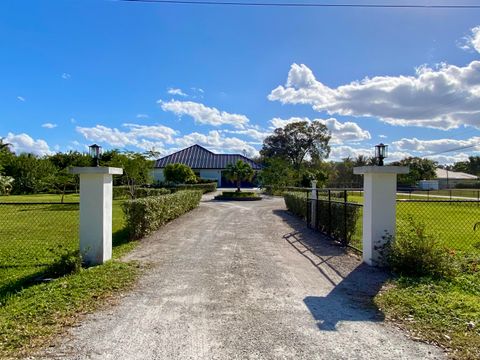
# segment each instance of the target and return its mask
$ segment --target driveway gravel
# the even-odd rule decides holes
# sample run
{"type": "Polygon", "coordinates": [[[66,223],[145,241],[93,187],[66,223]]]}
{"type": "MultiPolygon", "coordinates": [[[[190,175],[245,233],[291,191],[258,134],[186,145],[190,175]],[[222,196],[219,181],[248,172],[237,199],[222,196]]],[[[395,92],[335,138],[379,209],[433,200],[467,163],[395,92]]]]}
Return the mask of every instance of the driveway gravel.
{"type": "Polygon", "coordinates": [[[408,339],[401,331],[383,322],[383,315],[372,306],[371,301],[386,279],[384,273],[360,264],[358,257],[346,254],[306,228],[304,224],[286,212],[281,198],[269,198],[256,202],[221,202],[212,200],[212,196],[205,196],[198,208],[174,221],[143,241],[126,259],[150,264],[134,290],[118,300],[117,304],[87,316],[77,327],[71,328],[52,347],[43,350],[34,358],[99,359],[443,359],[445,354],[438,348],[408,339]]]}

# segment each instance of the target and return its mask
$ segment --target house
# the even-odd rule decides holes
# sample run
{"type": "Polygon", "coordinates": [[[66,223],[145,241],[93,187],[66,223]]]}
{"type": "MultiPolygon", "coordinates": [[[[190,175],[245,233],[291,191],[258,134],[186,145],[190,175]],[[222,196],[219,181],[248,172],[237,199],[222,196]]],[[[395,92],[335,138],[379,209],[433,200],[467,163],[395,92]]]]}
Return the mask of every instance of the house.
{"type": "MultiPolygon", "coordinates": [[[[219,187],[232,187],[235,185],[226,179],[224,175],[228,163],[234,163],[241,160],[248,164],[256,171],[261,170],[262,166],[254,161],[240,154],[216,154],[198,145],[194,145],[159,159],[156,161],[153,173],[154,181],[159,182],[165,181],[163,170],[167,164],[181,163],[189,166],[199,178],[216,181],[219,187]]],[[[252,184],[245,184],[241,186],[247,186],[252,184]]]]}
{"type": "Polygon", "coordinates": [[[440,189],[450,188],[454,188],[457,184],[464,183],[471,183],[476,182],[479,180],[478,176],[472,175],[467,173],[450,171],[445,169],[437,168],[436,171],[436,179],[438,180],[440,189]]]}
{"type": "Polygon", "coordinates": [[[461,172],[456,172],[440,168],[436,168],[436,178],[433,180],[423,180],[419,182],[420,189],[425,190],[431,190],[446,189],[455,188],[457,184],[473,183],[478,182],[479,178],[477,176],[461,172]]]}

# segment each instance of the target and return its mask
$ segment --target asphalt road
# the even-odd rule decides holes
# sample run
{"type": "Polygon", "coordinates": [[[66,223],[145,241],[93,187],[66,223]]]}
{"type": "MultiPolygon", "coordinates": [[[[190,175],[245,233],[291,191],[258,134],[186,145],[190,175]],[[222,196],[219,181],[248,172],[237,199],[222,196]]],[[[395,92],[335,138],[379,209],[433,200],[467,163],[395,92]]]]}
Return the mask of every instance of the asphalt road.
{"type": "Polygon", "coordinates": [[[431,359],[445,357],[440,349],[408,339],[402,332],[383,322],[383,315],[372,306],[371,299],[385,281],[385,274],[362,265],[356,257],[344,254],[336,247],[318,239],[318,235],[305,228],[304,224],[285,212],[282,198],[271,198],[258,202],[216,202],[207,197],[198,208],[176,220],[145,240],[128,258],[152,264],[135,289],[112,306],[89,316],[78,326],[67,330],[65,336],[59,337],[55,346],[43,350],[36,358],[97,359],[431,359]]]}

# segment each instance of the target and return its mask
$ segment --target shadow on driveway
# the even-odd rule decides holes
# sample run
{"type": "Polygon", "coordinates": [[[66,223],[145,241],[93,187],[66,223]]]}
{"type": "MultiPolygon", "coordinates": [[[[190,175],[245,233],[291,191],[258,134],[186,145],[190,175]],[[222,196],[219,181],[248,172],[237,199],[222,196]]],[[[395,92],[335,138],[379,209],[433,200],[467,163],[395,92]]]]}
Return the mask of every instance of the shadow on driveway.
{"type": "Polygon", "coordinates": [[[326,331],[334,331],[341,321],[367,321],[378,322],[384,320],[384,316],[373,303],[373,299],[388,278],[387,274],[383,271],[366,265],[351,255],[347,254],[345,249],[336,245],[327,237],[307,227],[304,222],[284,210],[273,210],[274,214],[280,217],[292,227],[294,231],[283,236],[286,241],[317,268],[321,275],[320,281],[328,282],[332,289],[325,297],[313,296],[308,296],[303,299],[305,304],[317,322],[318,329],[326,331]]]}

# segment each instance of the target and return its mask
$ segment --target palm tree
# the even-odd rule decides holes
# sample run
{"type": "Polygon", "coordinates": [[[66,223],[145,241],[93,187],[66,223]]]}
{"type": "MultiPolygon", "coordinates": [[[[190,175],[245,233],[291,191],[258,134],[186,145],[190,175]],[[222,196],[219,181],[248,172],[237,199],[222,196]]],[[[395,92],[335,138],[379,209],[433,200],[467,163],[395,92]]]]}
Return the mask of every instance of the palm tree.
{"type": "Polygon", "coordinates": [[[225,176],[226,176],[228,180],[236,182],[237,188],[237,192],[240,192],[241,181],[251,180],[254,174],[254,171],[250,165],[239,159],[236,163],[231,163],[227,164],[225,172],[225,176]]]}
{"type": "Polygon", "coordinates": [[[12,144],[8,143],[4,143],[3,140],[5,138],[0,138],[0,150],[4,149],[4,148],[8,149],[12,144]]]}

